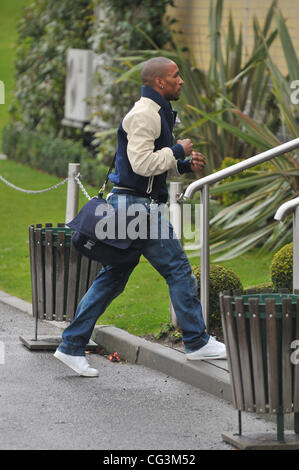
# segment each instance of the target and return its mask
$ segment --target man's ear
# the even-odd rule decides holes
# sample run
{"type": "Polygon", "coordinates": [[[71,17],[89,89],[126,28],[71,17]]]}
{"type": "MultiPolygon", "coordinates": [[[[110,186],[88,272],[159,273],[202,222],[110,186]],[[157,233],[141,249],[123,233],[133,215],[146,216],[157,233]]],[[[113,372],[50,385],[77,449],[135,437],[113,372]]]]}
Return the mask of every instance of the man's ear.
{"type": "Polygon", "coordinates": [[[155,82],[157,89],[163,89],[164,87],[164,83],[163,78],[159,77],[156,77],[155,82]]]}

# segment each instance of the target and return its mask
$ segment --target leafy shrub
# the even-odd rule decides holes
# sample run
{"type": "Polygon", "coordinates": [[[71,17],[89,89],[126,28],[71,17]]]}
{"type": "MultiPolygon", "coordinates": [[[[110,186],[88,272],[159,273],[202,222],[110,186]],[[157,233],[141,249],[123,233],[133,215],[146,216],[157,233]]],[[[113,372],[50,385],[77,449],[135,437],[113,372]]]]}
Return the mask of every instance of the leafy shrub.
{"type": "Polygon", "coordinates": [[[293,243],[291,242],[280,249],[274,256],[270,267],[271,277],[275,291],[281,288],[287,288],[291,293],[293,289],[293,243]]]}
{"type": "MultiPolygon", "coordinates": [[[[228,291],[232,294],[234,290],[243,290],[243,287],[241,281],[234,271],[229,268],[225,267],[215,264],[211,264],[210,268],[209,291],[209,302],[210,316],[209,314],[210,327],[221,326],[221,319],[219,299],[219,294],[224,291],[228,291]]],[[[197,279],[198,283],[198,295],[200,298],[200,266],[193,266],[192,268],[193,272],[197,279]]]]}
{"type": "Polygon", "coordinates": [[[59,177],[66,177],[68,173],[68,163],[81,163],[81,165],[90,158],[90,154],[79,142],[75,142],[69,139],[53,138],[35,131],[29,131],[24,129],[19,125],[10,124],[4,129],[3,136],[3,151],[9,158],[43,171],[57,175],[59,177]]]}
{"type": "Polygon", "coordinates": [[[91,185],[99,188],[103,185],[108,170],[108,167],[100,163],[97,159],[85,159],[81,161],[80,172],[81,178],[83,182],[87,182],[91,185]]]}
{"type": "Polygon", "coordinates": [[[172,343],[177,343],[181,341],[182,341],[182,332],[180,328],[176,329],[175,325],[174,325],[170,322],[161,325],[161,330],[155,335],[155,339],[157,340],[164,339],[162,340],[167,340],[172,343]]]}
{"type": "MultiPolygon", "coordinates": [[[[250,194],[251,189],[241,189],[237,191],[224,191],[221,195],[216,198],[222,205],[226,207],[237,202],[245,197],[250,194]]],[[[221,166],[214,171],[219,171],[237,163],[238,163],[244,160],[230,157],[225,157],[222,162],[221,166]]],[[[227,178],[224,180],[226,183],[242,179],[249,176],[247,171],[243,171],[227,178]]],[[[218,185],[224,184],[223,182],[219,182],[218,185]]]]}
{"type": "Polygon", "coordinates": [[[270,282],[267,282],[256,285],[250,286],[245,289],[245,293],[252,290],[256,291],[257,294],[263,293],[263,291],[268,290],[272,290],[270,291],[274,292],[274,288],[272,283],[270,282]]]}
{"type": "MultiPolygon", "coordinates": [[[[15,70],[16,74],[15,98],[10,109],[14,122],[21,122],[25,128],[58,137],[70,138],[76,141],[82,140],[83,133],[82,129],[75,129],[61,124],[64,113],[66,71],[66,56],[69,48],[90,49],[102,56],[103,62],[97,73],[98,85],[94,115],[99,115],[100,121],[106,123],[106,127],[115,126],[123,115],[140,95],[139,87],[127,83],[115,84],[116,71],[120,66],[123,71],[126,66],[119,65],[118,58],[133,49],[137,50],[153,48],[144,35],[152,37],[156,44],[161,47],[170,41],[171,36],[169,27],[175,20],[165,16],[167,5],[174,5],[174,0],[129,0],[125,2],[121,0],[77,0],[32,0],[23,8],[22,16],[17,25],[16,58],[15,70]],[[94,12],[95,7],[100,9],[100,20],[94,12]]],[[[115,152],[115,133],[102,139],[97,149],[99,153],[98,158],[105,164],[109,165],[109,156],[115,152]]],[[[91,96],[89,101],[94,101],[91,96]]]]}
{"type": "Polygon", "coordinates": [[[161,325],[161,329],[155,336],[156,339],[160,339],[168,335],[169,335],[169,333],[174,331],[175,330],[175,326],[170,322],[168,322],[161,325]]]}
{"type": "MultiPolygon", "coordinates": [[[[251,187],[247,188],[244,184],[244,189],[241,184],[238,188],[234,190],[225,190],[219,195],[216,198],[220,204],[222,204],[225,208],[237,202],[242,200],[251,194],[252,194],[254,188],[251,187]]],[[[261,171],[267,171],[274,166],[270,163],[262,163],[264,164],[257,165],[251,169],[245,170],[229,177],[217,183],[218,187],[225,184],[226,185],[233,182],[240,181],[249,177],[260,174],[261,171]]],[[[213,171],[218,171],[229,167],[244,160],[230,157],[225,157],[222,162],[221,166],[213,171]]]]}
{"type": "Polygon", "coordinates": [[[21,120],[26,127],[56,136],[60,133],[75,138],[78,131],[64,127],[60,124],[64,113],[64,104],[66,69],[66,56],[68,48],[77,48],[84,49],[88,48],[93,25],[93,0],[78,0],[74,3],[70,0],[32,0],[23,10],[22,16],[18,23],[17,55],[16,66],[16,89],[15,93],[16,99],[13,104],[11,110],[15,120],[21,120]]]}

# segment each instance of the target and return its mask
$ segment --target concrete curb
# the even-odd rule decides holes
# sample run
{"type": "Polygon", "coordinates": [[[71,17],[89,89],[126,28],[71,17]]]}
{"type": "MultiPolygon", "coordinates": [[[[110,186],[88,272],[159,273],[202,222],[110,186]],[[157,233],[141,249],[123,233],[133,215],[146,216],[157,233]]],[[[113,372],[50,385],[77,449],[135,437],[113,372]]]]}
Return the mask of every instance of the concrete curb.
{"type": "MultiPolygon", "coordinates": [[[[97,344],[102,347],[109,353],[113,353],[117,351],[121,358],[131,363],[142,365],[159,371],[198,388],[226,401],[231,403],[232,399],[232,391],[230,383],[227,361],[222,360],[208,361],[187,361],[184,352],[154,343],[139,337],[133,335],[125,331],[110,325],[96,326],[91,339],[97,344]]],[[[0,290],[0,302],[13,307],[32,316],[32,304],[10,295],[0,290]]],[[[39,320],[41,322],[50,324],[62,330],[68,325],[68,323],[55,321],[39,320]]],[[[285,428],[293,430],[294,426],[293,414],[285,415],[285,428]]],[[[275,422],[277,416],[266,414],[260,414],[258,418],[263,418],[267,421],[275,422]]]]}
{"type": "Polygon", "coordinates": [[[132,335],[125,331],[111,326],[96,326],[94,330],[92,338],[94,342],[101,346],[110,353],[117,351],[121,358],[133,363],[142,365],[159,371],[197,387],[218,397],[231,402],[232,398],[232,393],[229,378],[229,374],[226,368],[226,361],[202,361],[190,362],[186,360],[184,353],[174,349],[160,345],[132,335]]]}
{"type": "MultiPolygon", "coordinates": [[[[227,366],[227,362],[222,360],[212,361],[187,361],[183,352],[144,339],[133,335],[116,327],[107,325],[96,326],[91,339],[97,344],[103,347],[109,354],[117,351],[121,358],[131,363],[142,365],[157,370],[203,390],[227,401],[231,403],[232,397],[232,393],[227,366]]],[[[0,290],[0,302],[13,307],[32,316],[32,304],[10,295],[0,290]]],[[[55,321],[39,320],[39,322],[51,323],[62,331],[69,323],[55,321]]]]}
{"type": "Polygon", "coordinates": [[[6,292],[0,291],[0,301],[5,304],[9,305],[28,314],[32,315],[32,304],[16,297],[8,294],[6,292]]]}

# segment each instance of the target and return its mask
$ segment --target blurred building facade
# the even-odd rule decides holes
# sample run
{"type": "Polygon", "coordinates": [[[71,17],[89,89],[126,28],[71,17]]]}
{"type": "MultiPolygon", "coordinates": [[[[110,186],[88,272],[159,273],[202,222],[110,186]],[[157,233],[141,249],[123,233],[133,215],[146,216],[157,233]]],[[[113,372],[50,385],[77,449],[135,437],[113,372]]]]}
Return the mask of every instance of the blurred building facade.
{"type": "MultiPolygon", "coordinates": [[[[178,20],[177,30],[179,29],[184,33],[178,36],[179,40],[182,45],[190,46],[196,58],[198,66],[203,69],[208,69],[210,51],[209,46],[209,18],[210,0],[175,0],[175,7],[169,7],[168,14],[178,20]]],[[[268,10],[272,3],[272,0],[223,0],[223,8],[222,31],[226,33],[230,10],[231,10],[236,33],[238,36],[240,24],[243,32],[243,39],[248,51],[251,51],[253,47],[253,29],[252,25],[254,15],[256,15],[262,27],[268,10]]],[[[278,6],[287,20],[287,27],[292,39],[295,50],[299,50],[299,2],[296,0],[278,0],[278,6]]],[[[283,74],[287,71],[284,55],[278,37],[271,47],[271,56],[283,74]]],[[[275,20],[273,20],[273,27],[275,24],[275,20]]]]}

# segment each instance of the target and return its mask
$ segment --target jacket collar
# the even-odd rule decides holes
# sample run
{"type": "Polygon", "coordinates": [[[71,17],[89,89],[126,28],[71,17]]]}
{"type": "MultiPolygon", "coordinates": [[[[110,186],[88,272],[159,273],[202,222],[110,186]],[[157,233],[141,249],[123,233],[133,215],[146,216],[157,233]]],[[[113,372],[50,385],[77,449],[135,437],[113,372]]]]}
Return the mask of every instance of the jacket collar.
{"type": "Polygon", "coordinates": [[[148,98],[152,99],[154,101],[162,107],[168,109],[172,111],[172,108],[170,103],[162,97],[162,95],[152,88],[142,85],[142,96],[148,98]]]}

